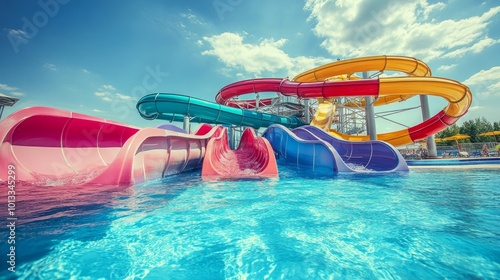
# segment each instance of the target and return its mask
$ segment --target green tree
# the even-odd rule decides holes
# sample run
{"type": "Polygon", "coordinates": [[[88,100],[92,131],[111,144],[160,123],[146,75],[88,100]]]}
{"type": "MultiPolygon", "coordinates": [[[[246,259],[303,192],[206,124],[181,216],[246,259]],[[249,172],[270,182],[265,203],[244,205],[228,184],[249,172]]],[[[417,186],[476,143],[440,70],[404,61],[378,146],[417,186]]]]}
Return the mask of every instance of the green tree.
{"type": "MultiPolygon", "coordinates": [[[[473,143],[491,141],[495,141],[495,136],[478,136],[484,132],[495,131],[500,131],[500,122],[494,122],[492,123],[488,121],[483,117],[473,120],[465,121],[460,127],[455,124],[448,127],[434,136],[437,138],[444,138],[452,136],[459,133],[468,135],[472,138],[463,140],[463,142],[469,142],[473,143]]],[[[437,145],[445,146],[454,144],[454,141],[445,141],[437,143],[437,145]]],[[[496,139],[499,140],[500,136],[497,136],[496,139]]]]}
{"type": "MultiPolygon", "coordinates": [[[[436,134],[436,137],[439,138],[444,138],[452,136],[456,134],[460,133],[460,129],[456,124],[452,124],[454,125],[448,127],[442,131],[436,134]]],[[[451,145],[455,142],[453,141],[446,141],[442,142],[439,142],[438,145],[442,145],[443,146],[451,145]]]]}
{"type": "Polygon", "coordinates": [[[460,133],[468,135],[472,138],[470,138],[470,142],[475,143],[484,141],[484,136],[478,136],[479,134],[493,130],[493,125],[489,122],[483,117],[479,118],[474,119],[476,120],[471,120],[464,122],[460,128],[460,133]]]}
{"type": "Polygon", "coordinates": [[[493,126],[494,131],[500,131],[500,122],[495,122],[494,121],[493,126]]]}
{"type": "Polygon", "coordinates": [[[452,124],[454,125],[448,127],[435,135],[439,138],[444,138],[449,137],[456,134],[460,132],[460,129],[456,124],[452,124]]]}

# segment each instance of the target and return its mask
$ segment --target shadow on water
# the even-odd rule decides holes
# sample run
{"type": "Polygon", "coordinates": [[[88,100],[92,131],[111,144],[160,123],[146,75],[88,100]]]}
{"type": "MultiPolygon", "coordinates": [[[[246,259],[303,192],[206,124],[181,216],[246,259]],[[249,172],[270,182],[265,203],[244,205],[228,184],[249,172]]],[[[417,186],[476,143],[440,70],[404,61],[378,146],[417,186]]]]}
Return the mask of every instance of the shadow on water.
{"type": "Polygon", "coordinates": [[[339,180],[362,181],[367,182],[386,187],[394,187],[394,184],[390,183],[392,181],[406,178],[409,176],[409,172],[405,171],[395,172],[378,172],[369,170],[356,172],[350,172],[334,173],[330,171],[320,172],[312,170],[309,168],[304,168],[298,167],[294,164],[289,164],[285,162],[280,162],[279,169],[279,178],[285,180],[290,180],[301,179],[308,180],[308,179],[329,181],[334,180],[339,180]]]}
{"type": "MultiPolygon", "coordinates": [[[[496,251],[486,247],[492,242],[497,242],[498,236],[498,190],[492,186],[498,186],[498,172],[432,172],[317,174],[287,166],[279,165],[279,179],[222,181],[210,182],[202,181],[199,170],[179,174],[125,188],[106,186],[57,187],[21,186],[17,188],[16,217],[16,267],[33,268],[30,273],[37,269],[44,269],[56,260],[53,269],[59,273],[61,263],[72,269],[88,270],[96,264],[109,264],[123,273],[116,278],[125,278],[128,269],[139,269],[156,261],[157,268],[150,271],[150,278],[191,278],[208,273],[222,277],[228,261],[236,264],[236,255],[254,268],[256,259],[262,267],[278,264],[276,271],[284,271],[289,266],[304,272],[309,266],[318,265],[317,270],[328,270],[334,262],[327,258],[331,256],[346,259],[345,264],[359,264],[360,260],[354,253],[359,251],[365,256],[384,259],[393,258],[398,263],[407,262],[399,269],[405,269],[419,262],[401,255],[412,250],[439,260],[448,247],[443,247],[443,241],[451,240],[449,248],[457,248],[455,240],[466,240],[460,244],[472,243],[485,257],[496,251]],[[326,254],[315,250],[325,244],[339,248],[326,254]],[[378,256],[376,252],[364,254],[367,244],[388,255],[378,256]],[[437,244],[444,250],[433,253],[425,250],[437,244]],[[178,266],[166,266],[164,260],[172,260],[178,266]],[[262,242],[262,246],[255,245],[255,241],[262,242]]],[[[7,242],[0,242],[3,266],[0,280],[11,276],[6,263],[7,242]]],[[[99,271],[105,279],[109,272],[105,267],[99,271]]],[[[9,235],[4,225],[1,229],[2,236],[9,235]]],[[[2,203],[7,203],[4,195],[2,203]]]]}
{"type": "MultiPolygon", "coordinates": [[[[0,242],[0,252],[2,252],[0,278],[12,276],[11,272],[6,269],[9,267],[7,254],[10,250],[10,246],[15,246],[16,264],[17,269],[24,264],[38,260],[49,254],[59,242],[70,239],[85,242],[97,241],[105,237],[112,221],[138,211],[146,214],[160,207],[179,196],[187,188],[202,183],[199,172],[189,172],[167,177],[162,180],[144,183],[128,187],[118,186],[40,186],[28,184],[18,184],[16,188],[15,217],[15,243],[9,244],[6,239],[11,233],[7,226],[0,227],[0,234],[5,237],[6,242],[0,242]]],[[[7,196],[1,196],[2,205],[7,206],[7,196]]],[[[6,217],[3,222],[7,225],[6,217]]]]}
{"type": "MultiPolygon", "coordinates": [[[[5,241],[1,245],[1,252],[7,252],[11,245],[16,246],[16,266],[38,259],[48,253],[58,240],[69,239],[76,239],[86,241],[101,239],[105,234],[109,221],[107,217],[110,213],[116,197],[122,195],[126,195],[127,190],[122,187],[110,186],[40,186],[26,184],[17,184],[15,191],[15,218],[15,244],[9,244],[5,241]]],[[[12,234],[10,229],[2,226],[2,236],[8,236],[12,234]]],[[[2,253],[2,267],[7,264],[7,255],[2,253]]],[[[6,197],[2,196],[3,205],[7,205],[6,197]]],[[[7,266],[3,271],[7,271],[7,266]]]]}

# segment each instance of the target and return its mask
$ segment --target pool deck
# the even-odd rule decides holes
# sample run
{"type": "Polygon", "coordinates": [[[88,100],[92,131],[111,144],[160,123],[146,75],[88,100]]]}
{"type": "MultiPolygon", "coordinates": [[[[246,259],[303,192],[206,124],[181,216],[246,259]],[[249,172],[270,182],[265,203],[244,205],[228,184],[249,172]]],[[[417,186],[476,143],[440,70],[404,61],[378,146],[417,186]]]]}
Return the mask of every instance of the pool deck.
{"type": "Polygon", "coordinates": [[[411,160],[407,160],[407,163],[410,169],[417,168],[458,168],[462,167],[473,168],[485,168],[500,169],[500,157],[480,157],[476,158],[445,158],[431,159],[411,160]]]}

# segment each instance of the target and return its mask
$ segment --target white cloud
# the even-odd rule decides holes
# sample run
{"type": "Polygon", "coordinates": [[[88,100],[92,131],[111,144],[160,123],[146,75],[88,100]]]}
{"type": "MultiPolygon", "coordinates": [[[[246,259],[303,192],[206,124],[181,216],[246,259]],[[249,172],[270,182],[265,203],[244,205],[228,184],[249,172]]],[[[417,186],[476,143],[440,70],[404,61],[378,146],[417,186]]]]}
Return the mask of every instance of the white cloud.
{"type": "Polygon", "coordinates": [[[473,45],[470,49],[472,53],[479,53],[485,49],[486,48],[494,45],[495,44],[500,43],[500,39],[498,40],[494,40],[490,38],[485,38],[478,42],[473,45]]]}
{"type": "Polygon", "coordinates": [[[469,52],[474,53],[479,53],[484,49],[500,42],[500,40],[494,40],[490,38],[485,38],[470,46],[466,47],[457,49],[446,54],[442,57],[449,57],[453,58],[460,57],[469,52]]]}
{"type": "MultiPolygon", "coordinates": [[[[199,45],[199,36],[195,30],[200,28],[204,28],[207,24],[203,19],[203,18],[193,13],[189,8],[186,13],[180,13],[181,20],[173,24],[174,28],[184,36],[188,40],[192,39],[197,40],[199,45]]],[[[166,20],[168,26],[172,26],[172,19],[168,19],[170,20],[166,20]]]]}
{"type": "Polygon", "coordinates": [[[450,65],[442,65],[436,69],[439,71],[446,71],[451,69],[457,66],[457,64],[452,64],[450,65]]]}
{"type": "Polygon", "coordinates": [[[25,94],[21,92],[17,91],[13,91],[9,93],[12,95],[18,97],[24,96],[25,94]]]}
{"type": "Polygon", "coordinates": [[[411,55],[426,61],[438,58],[449,53],[456,52],[452,56],[459,56],[469,52],[477,52],[498,42],[486,36],[488,24],[491,18],[500,12],[500,7],[493,8],[481,15],[457,20],[450,19],[438,21],[431,17],[434,11],[447,9],[444,3],[430,4],[425,0],[398,1],[358,0],[354,1],[308,0],[305,5],[305,10],[310,11],[309,21],[315,21],[314,32],[318,37],[325,38],[321,45],[333,55],[347,57],[357,57],[378,54],[411,55]]]}
{"type": "Polygon", "coordinates": [[[43,66],[43,67],[48,69],[52,71],[56,71],[57,69],[55,65],[50,63],[45,63],[43,66]]]}
{"type": "Polygon", "coordinates": [[[99,113],[104,113],[104,111],[97,109],[92,109],[92,112],[99,113]]]}
{"type": "Polygon", "coordinates": [[[111,85],[104,85],[103,84],[102,89],[114,91],[117,89],[111,85]]]}
{"type": "Polygon", "coordinates": [[[18,89],[17,88],[9,86],[5,84],[0,83],[0,90],[10,91],[14,91],[18,89]]]}
{"type": "Polygon", "coordinates": [[[9,85],[0,83],[0,90],[8,91],[9,92],[8,95],[11,96],[20,97],[26,95],[22,92],[20,92],[18,88],[10,86],[9,85]]]}
{"type": "Polygon", "coordinates": [[[264,39],[257,45],[243,43],[243,36],[233,33],[226,32],[219,35],[215,35],[211,37],[203,37],[203,40],[209,43],[213,49],[201,52],[204,55],[211,55],[215,56],[228,67],[235,68],[241,68],[250,73],[259,74],[264,71],[268,71],[272,72],[287,67],[292,67],[292,62],[286,53],[279,48],[287,42],[284,38],[276,41],[272,39],[264,39]]]}
{"type": "Polygon", "coordinates": [[[189,8],[187,13],[181,13],[181,17],[182,17],[190,21],[191,23],[201,25],[206,25],[206,23],[199,17],[192,13],[192,12],[189,8]]]}
{"type": "Polygon", "coordinates": [[[470,111],[476,111],[480,110],[484,108],[483,106],[472,106],[467,110],[470,111]]]}
{"type": "Polygon", "coordinates": [[[112,93],[103,91],[97,91],[99,92],[95,92],[94,94],[99,97],[103,97],[112,95],[112,93]]]}
{"type": "Polygon", "coordinates": [[[103,85],[97,90],[99,91],[94,92],[94,95],[98,97],[102,100],[106,102],[111,102],[115,100],[119,100],[126,101],[134,102],[135,100],[133,97],[119,93],[116,92],[116,88],[111,85],[103,85]]]}
{"type": "Polygon", "coordinates": [[[427,19],[431,13],[431,12],[439,10],[443,10],[446,6],[444,3],[438,2],[439,3],[431,4],[427,4],[427,3],[423,5],[424,9],[423,14],[425,19],[427,19]]]}
{"type": "Polygon", "coordinates": [[[90,71],[86,69],[82,69],[82,72],[86,74],[90,74],[91,72],[90,71]]]}
{"type": "Polygon", "coordinates": [[[116,95],[115,95],[117,99],[123,100],[126,101],[134,101],[134,98],[130,96],[121,94],[120,93],[116,93],[116,95]]]}
{"type": "Polygon", "coordinates": [[[485,99],[492,95],[500,95],[500,66],[496,66],[487,70],[483,70],[473,75],[462,83],[470,87],[475,97],[477,97],[480,99],[485,99]]]}
{"type": "Polygon", "coordinates": [[[203,51],[202,54],[216,56],[228,69],[222,70],[229,72],[232,70],[242,70],[254,75],[260,75],[264,72],[286,71],[294,75],[323,63],[332,61],[323,58],[305,57],[298,57],[294,58],[285,53],[281,48],[288,41],[285,39],[262,39],[257,44],[243,43],[244,36],[234,33],[226,32],[221,34],[208,37],[203,37],[203,40],[211,46],[210,50],[203,51]]]}
{"type": "Polygon", "coordinates": [[[496,81],[500,82],[500,66],[495,66],[487,70],[482,70],[479,72],[473,75],[463,82],[464,84],[469,85],[473,85],[482,84],[486,82],[496,81]]]}
{"type": "Polygon", "coordinates": [[[25,39],[29,39],[30,38],[28,34],[24,31],[19,29],[8,29],[8,35],[11,36],[25,39]]]}

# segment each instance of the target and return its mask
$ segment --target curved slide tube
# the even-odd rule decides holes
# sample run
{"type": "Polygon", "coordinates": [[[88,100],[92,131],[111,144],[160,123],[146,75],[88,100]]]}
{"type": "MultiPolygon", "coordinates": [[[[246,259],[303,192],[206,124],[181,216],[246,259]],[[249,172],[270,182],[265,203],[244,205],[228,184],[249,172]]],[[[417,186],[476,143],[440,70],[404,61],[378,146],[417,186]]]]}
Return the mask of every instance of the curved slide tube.
{"type": "MultiPolygon", "coordinates": [[[[402,56],[372,56],[338,61],[314,68],[295,76],[291,81],[302,83],[345,80],[361,80],[352,74],[356,72],[369,71],[396,71],[405,73],[410,76],[415,76],[426,77],[431,76],[431,71],[427,64],[415,58],[402,56]]],[[[275,81],[268,82],[269,79],[258,79],[260,83],[248,83],[250,80],[234,83],[226,86],[220,90],[216,97],[217,103],[236,107],[240,106],[254,108],[256,103],[256,100],[235,101],[229,99],[244,94],[262,92],[266,91],[281,92],[279,89],[273,90],[268,89],[276,86],[275,81]]],[[[398,96],[385,96],[377,99],[374,105],[380,105],[405,100],[413,96],[404,95],[398,96]]],[[[272,98],[260,99],[259,105],[263,106],[272,104],[272,98]]],[[[279,79],[270,79],[281,82],[285,80],[279,79]]]]}
{"type": "MultiPolygon", "coordinates": [[[[287,96],[297,96],[303,98],[365,97],[370,95],[376,98],[376,105],[386,104],[407,99],[415,95],[424,94],[442,97],[450,103],[434,116],[412,127],[398,131],[376,135],[377,139],[385,141],[395,146],[412,143],[426,138],[438,132],[455,123],[460,117],[466,113],[472,102],[472,95],[468,87],[456,81],[443,78],[430,77],[431,73],[427,65],[419,60],[407,57],[387,56],[376,56],[363,58],[340,61],[325,65],[300,74],[291,81],[287,79],[265,78],[240,81],[226,86],[220,90],[216,97],[217,103],[224,104],[233,102],[231,98],[244,94],[260,92],[277,92],[287,96]],[[329,81],[331,77],[365,71],[385,71],[383,70],[400,71],[413,76],[361,80],[329,81]]],[[[351,141],[364,141],[369,140],[369,136],[351,136],[332,131],[333,134],[351,141]]]]}
{"type": "MultiPolygon", "coordinates": [[[[376,135],[377,139],[386,141],[396,146],[407,144],[421,140],[437,133],[454,123],[467,112],[472,102],[472,94],[468,87],[456,81],[450,79],[431,77],[431,70],[425,63],[415,58],[400,56],[372,56],[338,61],[315,68],[297,75],[293,80],[297,82],[314,82],[327,80],[332,77],[343,75],[349,75],[355,72],[374,71],[396,71],[406,73],[410,77],[380,78],[380,87],[379,94],[376,98],[374,105],[377,106],[405,100],[419,94],[427,94],[445,98],[450,103],[434,116],[415,126],[398,131],[376,135]]],[[[368,141],[370,136],[351,136],[332,130],[331,134],[346,140],[355,141],[368,141]]],[[[364,106],[364,102],[356,105],[364,106]]]]}
{"type": "Polygon", "coordinates": [[[155,94],[150,94],[143,97],[137,102],[137,108],[141,116],[146,119],[159,119],[182,122],[185,115],[189,116],[192,122],[218,124],[231,124],[256,128],[265,127],[274,124],[279,124],[292,128],[300,126],[305,124],[302,119],[294,117],[285,117],[226,106],[203,100],[187,96],[167,93],[159,93],[155,94]]]}
{"type": "Polygon", "coordinates": [[[310,139],[312,140],[319,139],[331,145],[341,157],[344,163],[351,167],[362,167],[362,169],[377,171],[386,171],[390,172],[395,171],[408,171],[408,167],[405,160],[397,149],[386,142],[378,140],[373,140],[361,142],[356,142],[337,139],[325,131],[313,126],[305,126],[294,129],[292,132],[303,139],[310,139]]]}
{"type": "Polygon", "coordinates": [[[386,143],[380,141],[358,142],[350,142],[336,139],[320,129],[310,126],[306,126],[295,129],[292,131],[280,125],[273,125],[266,130],[263,135],[270,143],[279,158],[283,158],[285,162],[296,166],[300,169],[303,168],[317,173],[330,174],[349,172],[386,172],[409,171],[405,161],[395,149],[386,143]]]}
{"type": "Polygon", "coordinates": [[[221,127],[202,126],[196,135],[184,134],[157,128],[147,128],[141,129],[103,119],[57,109],[42,107],[32,107],[17,111],[0,122],[0,181],[8,180],[8,165],[14,165],[16,180],[44,185],[80,185],[85,184],[128,185],[161,178],[167,175],[201,167],[207,144],[210,138],[220,133],[221,127]]]}
{"type": "MultiPolygon", "coordinates": [[[[394,71],[401,72],[414,77],[428,77],[432,76],[431,70],[427,64],[422,61],[415,58],[403,56],[371,56],[337,61],[317,67],[302,73],[294,77],[292,81],[299,82],[312,82],[333,80],[337,77],[347,78],[347,80],[357,80],[362,79],[352,74],[356,72],[375,71],[381,73],[384,71],[394,71]]],[[[397,95],[383,95],[382,92],[374,103],[374,106],[383,105],[406,100],[414,96],[405,94],[397,95]]],[[[361,106],[365,106],[364,101],[356,105],[361,106]]]]}
{"type": "Polygon", "coordinates": [[[219,136],[211,139],[208,143],[202,169],[202,180],[226,179],[249,178],[278,178],[278,170],[276,161],[272,147],[266,139],[261,137],[257,137],[252,128],[246,128],[241,137],[240,144],[236,150],[230,150],[228,143],[227,129],[225,127],[219,136]]]}

